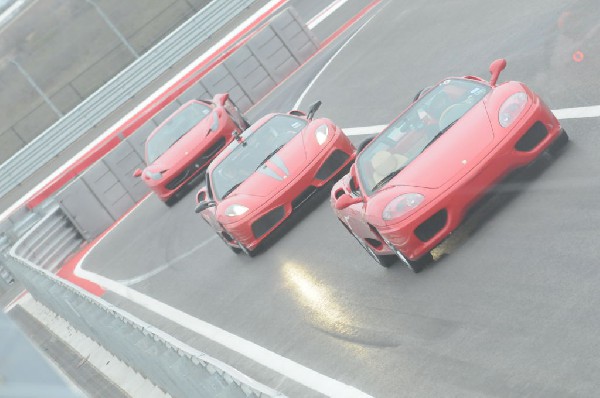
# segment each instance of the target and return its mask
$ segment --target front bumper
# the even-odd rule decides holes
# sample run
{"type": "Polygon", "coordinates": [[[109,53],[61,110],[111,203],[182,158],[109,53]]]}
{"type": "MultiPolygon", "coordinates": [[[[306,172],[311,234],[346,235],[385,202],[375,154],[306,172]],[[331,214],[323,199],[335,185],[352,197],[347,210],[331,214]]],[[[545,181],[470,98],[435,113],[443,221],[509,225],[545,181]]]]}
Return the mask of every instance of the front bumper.
{"type": "Polygon", "coordinates": [[[250,250],[254,249],[289,216],[322,187],[354,161],[355,155],[354,147],[346,135],[339,130],[331,141],[327,143],[315,158],[311,159],[302,172],[289,181],[276,195],[266,199],[265,203],[259,208],[255,209],[241,220],[221,225],[223,229],[221,233],[225,240],[233,247],[239,248],[239,243],[250,250]]]}

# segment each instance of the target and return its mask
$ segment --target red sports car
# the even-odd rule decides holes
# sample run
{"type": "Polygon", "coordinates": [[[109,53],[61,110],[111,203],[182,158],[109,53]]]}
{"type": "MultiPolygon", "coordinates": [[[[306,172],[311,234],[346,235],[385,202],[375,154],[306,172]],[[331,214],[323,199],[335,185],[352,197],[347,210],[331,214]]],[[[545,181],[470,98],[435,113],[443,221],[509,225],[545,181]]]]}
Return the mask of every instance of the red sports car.
{"type": "Polygon", "coordinates": [[[321,102],[312,105],[307,115],[297,110],[285,114],[269,114],[255,123],[222,152],[209,166],[206,173],[206,185],[198,192],[196,209],[231,249],[237,253],[243,252],[250,255],[269,234],[320,188],[324,186],[355,159],[355,148],[343,131],[327,118],[312,119],[321,102]]]}
{"type": "Polygon", "coordinates": [[[349,173],[336,183],[331,192],[331,203],[338,218],[346,228],[378,263],[387,267],[397,257],[414,272],[418,272],[431,258],[430,251],[459,226],[469,208],[495,184],[512,171],[530,163],[546,150],[556,153],[568,140],[568,136],[548,107],[523,83],[512,81],[496,85],[499,75],[506,65],[506,61],[500,58],[490,65],[491,78],[489,82],[477,77],[448,78],[418,94],[413,103],[396,119],[361,150],[349,173]]]}
{"type": "Polygon", "coordinates": [[[183,105],[155,129],[146,140],[145,149],[145,160],[147,165],[143,171],[138,169],[134,172],[134,176],[139,177],[169,206],[173,205],[177,198],[177,194],[183,186],[204,170],[211,160],[229,143],[233,140],[233,133],[242,131],[249,126],[242,115],[229,98],[228,94],[217,94],[212,101],[204,100],[191,100],[183,105]]]}

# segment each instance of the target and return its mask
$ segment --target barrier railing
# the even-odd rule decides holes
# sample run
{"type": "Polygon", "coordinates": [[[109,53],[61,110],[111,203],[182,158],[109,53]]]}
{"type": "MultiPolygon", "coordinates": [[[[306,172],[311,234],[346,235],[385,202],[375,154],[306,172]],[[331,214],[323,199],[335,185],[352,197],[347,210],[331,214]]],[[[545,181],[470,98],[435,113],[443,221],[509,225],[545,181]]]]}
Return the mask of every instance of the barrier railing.
{"type": "Polygon", "coordinates": [[[180,60],[202,41],[209,37],[239,14],[255,0],[234,0],[224,1],[214,0],[185,23],[125,69],[57,122],[0,166],[0,197],[6,194],[31,175],[39,168],[78,139],[121,105],[134,96],[148,84],[180,60]]]}
{"type": "MultiPolygon", "coordinates": [[[[22,251],[27,237],[23,237],[11,249],[5,259],[5,264],[11,272],[26,288],[33,297],[67,321],[75,328],[89,337],[160,388],[174,397],[220,397],[224,398],[265,397],[284,397],[280,393],[250,378],[233,368],[195,349],[123,310],[91,294],[79,287],[50,273],[18,254],[22,251]]],[[[40,228],[43,221],[34,226],[33,230],[40,228]]]]}

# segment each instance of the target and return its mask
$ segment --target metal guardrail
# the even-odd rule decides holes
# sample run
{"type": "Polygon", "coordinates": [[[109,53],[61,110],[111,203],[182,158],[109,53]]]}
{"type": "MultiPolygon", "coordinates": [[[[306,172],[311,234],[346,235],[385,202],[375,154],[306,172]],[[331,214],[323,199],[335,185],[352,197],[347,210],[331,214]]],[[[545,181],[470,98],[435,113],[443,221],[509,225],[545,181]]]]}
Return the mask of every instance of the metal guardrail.
{"type": "MultiPolygon", "coordinates": [[[[79,287],[56,276],[17,254],[26,240],[25,235],[11,249],[5,259],[5,264],[12,273],[27,289],[35,299],[66,320],[75,328],[89,337],[173,397],[265,398],[270,397],[285,397],[276,391],[255,381],[233,368],[191,347],[123,310],[91,294],[79,287]]],[[[40,228],[41,221],[32,230],[40,228]]]]}
{"type": "Polygon", "coordinates": [[[0,198],[9,192],[55,156],[74,142],[86,132],[145,87],[152,81],[185,56],[201,42],[209,37],[239,14],[255,0],[213,0],[177,29],[90,96],[0,166],[0,198]]]}

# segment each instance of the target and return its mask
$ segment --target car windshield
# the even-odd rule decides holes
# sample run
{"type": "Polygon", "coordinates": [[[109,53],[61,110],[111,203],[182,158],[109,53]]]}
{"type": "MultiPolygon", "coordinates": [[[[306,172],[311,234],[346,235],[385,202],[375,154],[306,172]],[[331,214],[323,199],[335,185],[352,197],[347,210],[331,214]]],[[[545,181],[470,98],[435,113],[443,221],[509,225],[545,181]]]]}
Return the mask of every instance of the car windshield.
{"type": "Polygon", "coordinates": [[[147,164],[151,164],[170,148],[175,143],[202,120],[209,115],[211,108],[204,104],[196,102],[192,102],[184,108],[180,110],[177,114],[161,126],[147,142],[147,164]]]}
{"type": "Polygon", "coordinates": [[[211,173],[212,187],[217,200],[221,200],[251,175],[266,161],[301,131],[308,124],[305,119],[287,115],[275,115],[255,131],[250,128],[250,133],[245,140],[245,145],[238,144],[233,150],[211,173]]]}
{"type": "Polygon", "coordinates": [[[475,81],[464,79],[447,79],[432,89],[415,102],[410,108],[389,126],[359,155],[356,162],[358,175],[361,185],[368,195],[376,191],[383,186],[418,156],[432,143],[444,133],[459,119],[484,97],[490,90],[489,86],[475,81]]]}

